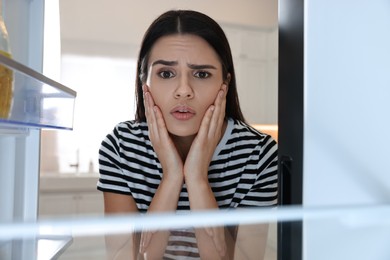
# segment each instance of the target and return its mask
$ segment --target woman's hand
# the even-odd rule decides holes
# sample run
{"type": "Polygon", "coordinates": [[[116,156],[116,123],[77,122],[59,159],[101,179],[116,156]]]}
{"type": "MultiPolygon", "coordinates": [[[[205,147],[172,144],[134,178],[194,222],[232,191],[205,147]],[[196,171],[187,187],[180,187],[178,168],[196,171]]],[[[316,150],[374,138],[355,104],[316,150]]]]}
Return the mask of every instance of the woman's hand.
{"type": "Polygon", "coordinates": [[[227,249],[225,239],[225,228],[223,227],[207,227],[209,228],[205,228],[206,233],[212,238],[214,245],[217,251],[221,257],[225,256],[226,254],[227,249]]]}
{"type": "Polygon", "coordinates": [[[153,235],[157,232],[155,231],[147,230],[143,230],[141,234],[140,242],[139,251],[141,254],[145,253],[146,249],[149,245],[153,235]]]}
{"type": "MultiPolygon", "coordinates": [[[[184,165],[184,176],[188,191],[191,210],[198,210],[217,209],[218,207],[215,197],[208,181],[208,168],[216,148],[222,136],[223,127],[225,118],[226,97],[227,89],[226,85],[222,85],[215,99],[214,104],[209,107],[204,116],[199,129],[198,133],[193,142],[184,165]]],[[[220,227],[212,227],[208,228],[200,228],[195,230],[200,255],[202,259],[220,259],[226,256],[227,251],[224,228],[220,227]]]]}
{"type": "MultiPolygon", "coordinates": [[[[146,85],[143,86],[144,95],[145,113],[149,130],[149,137],[151,141],[153,147],[162,166],[164,174],[174,173],[174,177],[181,179],[181,184],[183,181],[183,163],[173,142],[170,137],[167,129],[161,112],[159,108],[154,103],[154,101],[146,85]]],[[[163,175],[163,178],[167,178],[171,176],[168,176],[163,175]]]]}
{"type": "MultiPolygon", "coordinates": [[[[153,212],[165,212],[169,211],[174,212],[177,208],[178,202],[184,179],[183,170],[183,163],[175,146],[169,135],[160,109],[156,106],[147,86],[143,86],[144,95],[145,113],[149,130],[149,137],[153,147],[161,164],[163,171],[162,179],[155,193],[151,203],[148,209],[148,213],[153,212]]],[[[162,259],[169,237],[169,231],[161,230],[154,231],[152,230],[144,230],[141,235],[139,252],[143,255],[144,259],[162,259]]]]}
{"type": "Polygon", "coordinates": [[[199,180],[199,178],[203,181],[208,181],[207,175],[209,166],[216,147],[221,139],[225,116],[226,98],[227,88],[225,84],[223,84],[217,95],[213,105],[210,106],[206,112],[201,123],[198,133],[193,142],[184,165],[184,173],[186,182],[195,179],[199,180]]]}
{"type": "MultiPolygon", "coordinates": [[[[185,179],[189,196],[191,210],[208,209],[214,209],[219,208],[208,181],[208,168],[216,147],[221,139],[225,117],[226,95],[227,89],[226,85],[222,85],[215,99],[214,104],[209,107],[204,116],[197,135],[194,140],[185,161],[184,165],[174,144],[170,137],[160,110],[154,103],[153,99],[145,85],[144,90],[145,112],[149,129],[150,140],[163,168],[163,183],[165,178],[172,180],[185,179]]],[[[226,246],[224,228],[209,228],[207,229],[196,229],[196,234],[201,257],[208,259],[217,259],[226,254],[226,246]]],[[[148,231],[142,233],[140,252],[145,252],[156,236],[160,236],[167,240],[167,234],[159,232],[155,233],[148,231]]],[[[156,204],[152,203],[155,207],[161,206],[161,203],[156,204]]],[[[157,250],[163,252],[163,248],[157,250]]],[[[154,197],[161,197],[162,195],[154,197]]]]}

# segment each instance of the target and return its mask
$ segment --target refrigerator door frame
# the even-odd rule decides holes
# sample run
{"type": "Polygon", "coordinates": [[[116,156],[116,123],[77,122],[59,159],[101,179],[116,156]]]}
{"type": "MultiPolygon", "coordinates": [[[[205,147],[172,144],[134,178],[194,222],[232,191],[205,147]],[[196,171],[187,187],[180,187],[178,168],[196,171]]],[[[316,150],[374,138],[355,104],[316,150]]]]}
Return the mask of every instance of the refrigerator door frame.
{"type": "MultiPolygon", "coordinates": [[[[37,221],[39,182],[40,140],[40,129],[34,128],[21,128],[19,127],[14,129],[0,125],[1,130],[0,133],[0,161],[2,161],[0,168],[1,181],[0,184],[0,197],[4,198],[0,203],[0,222],[17,222],[37,221]]],[[[7,27],[12,55],[14,59],[38,72],[42,72],[43,54],[43,42],[44,0],[34,0],[30,1],[22,0],[3,0],[3,16],[7,27]]],[[[0,258],[9,259],[35,259],[37,244],[35,240],[23,240],[10,241],[5,244],[0,252],[0,258]]]]}
{"type": "MultiPolygon", "coordinates": [[[[6,208],[2,209],[1,220],[10,221],[33,221],[37,219],[38,205],[39,177],[40,143],[40,130],[36,128],[12,128],[0,126],[5,131],[1,131],[0,136],[7,145],[2,146],[0,156],[8,156],[7,165],[0,169],[6,181],[0,185],[7,188],[5,192],[0,188],[0,196],[7,196],[6,208]]],[[[3,0],[3,14],[7,27],[12,55],[14,59],[38,72],[42,72],[43,54],[43,44],[44,0],[24,1],[26,0],[3,0]]]]}
{"type": "MultiPolygon", "coordinates": [[[[290,205],[295,205],[302,206],[303,202],[303,140],[304,118],[304,0],[279,0],[279,77],[278,118],[279,128],[278,137],[279,159],[279,205],[286,207],[290,205]]],[[[303,225],[302,221],[278,222],[278,250],[277,248],[278,260],[284,260],[288,259],[299,260],[303,258],[303,225]]]]}

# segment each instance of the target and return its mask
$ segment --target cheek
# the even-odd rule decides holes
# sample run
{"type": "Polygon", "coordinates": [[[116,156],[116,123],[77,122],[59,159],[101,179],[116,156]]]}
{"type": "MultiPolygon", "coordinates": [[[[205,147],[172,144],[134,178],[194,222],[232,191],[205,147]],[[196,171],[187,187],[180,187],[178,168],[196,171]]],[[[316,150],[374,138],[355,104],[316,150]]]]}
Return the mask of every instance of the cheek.
{"type": "Polygon", "coordinates": [[[220,90],[222,85],[221,86],[222,79],[219,79],[215,78],[217,79],[206,81],[208,82],[203,82],[199,83],[199,82],[194,83],[194,85],[198,91],[196,92],[199,96],[199,100],[203,100],[201,101],[203,105],[208,107],[215,103],[216,98],[220,90]],[[198,84],[200,85],[195,85],[198,84]]]}
{"type": "Polygon", "coordinates": [[[154,101],[154,103],[162,109],[162,105],[168,101],[172,95],[172,87],[171,89],[172,84],[170,84],[166,81],[162,81],[158,79],[151,77],[150,77],[147,83],[149,91],[154,101]]]}
{"type": "Polygon", "coordinates": [[[205,110],[207,110],[209,107],[215,103],[215,100],[219,90],[213,92],[208,94],[201,98],[204,109],[205,110]]]}
{"type": "Polygon", "coordinates": [[[156,89],[150,88],[149,89],[150,93],[153,99],[155,105],[157,105],[161,110],[164,100],[166,100],[166,96],[164,96],[164,93],[162,93],[156,89]]]}
{"type": "Polygon", "coordinates": [[[157,87],[157,84],[155,84],[154,80],[150,80],[150,78],[147,82],[148,90],[150,93],[152,97],[155,104],[159,104],[162,99],[161,96],[164,94],[162,93],[161,92],[161,87],[157,87]]]}

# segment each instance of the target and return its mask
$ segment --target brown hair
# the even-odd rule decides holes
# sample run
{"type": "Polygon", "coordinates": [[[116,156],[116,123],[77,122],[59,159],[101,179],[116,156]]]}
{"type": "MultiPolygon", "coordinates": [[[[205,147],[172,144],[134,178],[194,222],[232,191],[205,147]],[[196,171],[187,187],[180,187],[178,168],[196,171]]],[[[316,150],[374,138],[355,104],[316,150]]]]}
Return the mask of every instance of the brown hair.
{"type": "Polygon", "coordinates": [[[206,40],[211,47],[215,50],[219,57],[222,64],[223,79],[227,82],[227,78],[230,73],[230,77],[226,102],[226,107],[225,116],[244,121],[245,120],[240,108],[236,85],[236,81],[231,50],[225,34],[219,24],[207,15],[196,11],[186,10],[171,10],[160,15],[149,27],[144,36],[138,58],[135,97],[136,95],[136,112],[135,119],[140,122],[146,121],[142,87],[146,81],[149,55],[153,46],[158,39],[164,36],[178,34],[189,34],[198,36],[206,40]]]}

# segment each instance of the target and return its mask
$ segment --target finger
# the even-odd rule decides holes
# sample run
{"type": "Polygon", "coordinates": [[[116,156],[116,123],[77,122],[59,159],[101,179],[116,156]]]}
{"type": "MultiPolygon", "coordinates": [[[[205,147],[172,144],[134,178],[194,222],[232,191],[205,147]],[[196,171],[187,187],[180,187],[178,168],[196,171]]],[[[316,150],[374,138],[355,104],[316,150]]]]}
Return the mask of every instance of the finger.
{"type": "Polygon", "coordinates": [[[207,136],[208,136],[211,122],[213,114],[214,114],[215,107],[216,106],[212,105],[206,110],[206,112],[201,122],[201,124],[198,132],[198,136],[201,138],[207,136]]]}
{"type": "Polygon", "coordinates": [[[145,85],[143,85],[143,95],[144,99],[145,113],[146,119],[150,118],[151,114],[151,107],[152,107],[154,103],[152,98],[151,97],[149,90],[148,92],[148,87],[145,85]]]}
{"type": "Polygon", "coordinates": [[[215,103],[216,109],[215,118],[214,122],[217,124],[221,123],[221,119],[223,119],[224,118],[226,102],[226,87],[227,86],[223,85],[220,90],[216,98],[215,103]]]}
{"type": "Polygon", "coordinates": [[[154,100],[150,92],[147,91],[147,87],[145,84],[145,90],[144,94],[147,105],[147,112],[146,116],[148,125],[150,132],[154,137],[159,138],[160,138],[160,130],[162,129],[166,129],[165,124],[165,122],[162,116],[162,114],[159,108],[155,105],[154,100]]]}
{"type": "Polygon", "coordinates": [[[148,107],[148,103],[146,97],[147,88],[146,85],[143,85],[142,89],[143,91],[143,98],[145,110],[145,115],[147,119],[149,111],[148,107]]]}
{"type": "Polygon", "coordinates": [[[210,106],[208,110],[207,110],[201,123],[200,128],[198,135],[207,135],[207,137],[214,138],[216,134],[220,134],[223,123],[225,117],[226,97],[227,88],[225,84],[223,84],[216,97],[213,105],[210,106]]]}
{"type": "Polygon", "coordinates": [[[223,113],[219,114],[221,115],[220,120],[223,122],[225,119],[226,104],[226,100],[227,94],[228,93],[227,86],[224,84],[222,87],[223,93],[224,93],[222,98],[221,111],[223,113]]]}
{"type": "Polygon", "coordinates": [[[149,245],[151,241],[152,237],[156,232],[156,230],[150,231],[151,230],[146,230],[141,233],[140,245],[139,249],[140,253],[144,253],[149,245]]]}
{"type": "Polygon", "coordinates": [[[141,234],[140,247],[139,249],[140,253],[144,253],[149,244],[151,239],[152,233],[151,233],[147,231],[143,231],[141,234]]]}
{"type": "Polygon", "coordinates": [[[160,138],[169,138],[168,130],[167,130],[163,116],[161,110],[156,106],[153,107],[154,116],[156,124],[156,130],[159,137],[160,138]]]}
{"type": "Polygon", "coordinates": [[[213,236],[213,232],[212,228],[210,228],[206,227],[205,230],[208,236],[209,235],[211,238],[213,236]]]}
{"type": "Polygon", "coordinates": [[[149,130],[150,135],[151,133],[151,138],[156,137],[154,138],[158,138],[159,134],[158,133],[158,129],[156,115],[155,110],[156,112],[156,107],[154,104],[154,102],[150,92],[145,92],[145,98],[147,106],[147,110],[145,111],[148,113],[145,113],[148,126],[149,130]]]}
{"type": "Polygon", "coordinates": [[[217,122],[221,125],[225,118],[226,101],[227,91],[227,87],[226,85],[222,85],[221,91],[222,91],[222,93],[220,92],[219,96],[219,100],[217,100],[218,104],[220,110],[218,114],[219,118],[218,119],[219,121],[217,122]]]}
{"type": "Polygon", "coordinates": [[[220,132],[225,117],[226,97],[226,85],[223,85],[219,91],[219,92],[215,100],[215,109],[210,123],[209,134],[212,138],[216,134],[220,134],[220,132]]]}
{"type": "MultiPolygon", "coordinates": [[[[169,135],[168,129],[167,129],[163,115],[159,107],[155,105],[152,97],[150,93],[146,93],[146,98],[149,104],[149,117],[147,118],[147,122],[149,130],[149,136],[153,147],[157,149],[175,149],[173,145],[172,146],[172,141],[169,135]]],[[[162,163],[164,162],[159,161],[162,163]]],[[[161,161],[161,156],[160,159],[161,161]]]]}
{"type": "Polygon", "coordinates": [[[146,85],[143,86],[143,91],[145,107],[148,111],[147,111],[149,115],[150,115],[154,114],[152,113],[153,109],[152,109],[155,105],[154,100],[151,94],[148,89],[148,86],[146,85]]]}

